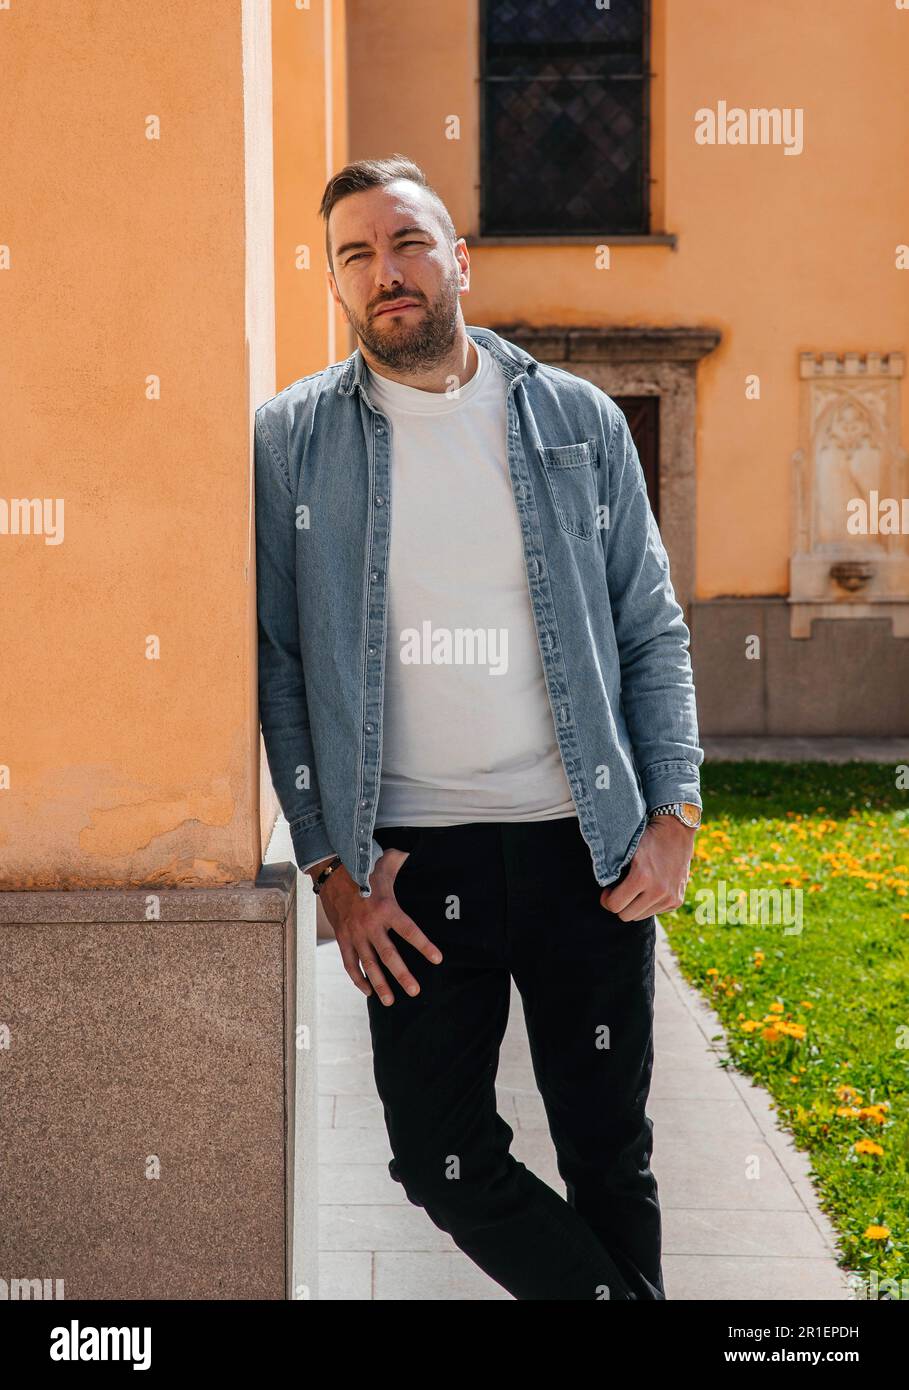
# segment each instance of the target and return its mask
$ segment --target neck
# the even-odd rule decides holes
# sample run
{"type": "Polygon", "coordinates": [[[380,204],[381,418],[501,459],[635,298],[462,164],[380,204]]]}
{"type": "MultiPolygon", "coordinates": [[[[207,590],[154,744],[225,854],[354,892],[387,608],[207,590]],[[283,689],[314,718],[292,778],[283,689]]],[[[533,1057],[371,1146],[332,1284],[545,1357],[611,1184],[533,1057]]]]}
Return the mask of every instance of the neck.
{"type": "Polygon", "coordinates": [[[467,334],[465,324],[461,321],[451,348],[447,354],[426,367],[417,367],[404,371],[392,368],[377,360],[358,338],[360,350],[369,368],[378,375],[426,391],[442,393],[452,388],[452,378],[457,378],[459,385],[463,385],[474,376],[479,362],[478,350],[467,334]]]}

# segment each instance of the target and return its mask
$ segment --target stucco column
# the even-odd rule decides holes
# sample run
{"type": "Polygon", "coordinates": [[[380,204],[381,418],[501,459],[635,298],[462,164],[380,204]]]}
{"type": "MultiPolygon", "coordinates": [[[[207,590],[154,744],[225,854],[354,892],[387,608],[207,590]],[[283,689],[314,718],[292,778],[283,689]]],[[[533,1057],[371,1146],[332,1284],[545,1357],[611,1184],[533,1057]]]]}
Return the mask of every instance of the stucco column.
{"type": "Polygon", "coordinates": [[[5,1100],[0,1142],[0,1277],[64,1280],[65,1297],[284,1298],[288,1288],[293,1077],[294,867],[262,866],[262,832],[273,823],[274,801],[260,753],[256,695],[255,561],[251,501],[253,407],[275,391],[271,34],[269,0],[110,5],[77,0],[63,8],[12,2],[0,15],[6,79],[0,87],[4,195],[0,225],[3,433],[0,467],[2,714],[0,726],[0,1084],[5,1100]]]}

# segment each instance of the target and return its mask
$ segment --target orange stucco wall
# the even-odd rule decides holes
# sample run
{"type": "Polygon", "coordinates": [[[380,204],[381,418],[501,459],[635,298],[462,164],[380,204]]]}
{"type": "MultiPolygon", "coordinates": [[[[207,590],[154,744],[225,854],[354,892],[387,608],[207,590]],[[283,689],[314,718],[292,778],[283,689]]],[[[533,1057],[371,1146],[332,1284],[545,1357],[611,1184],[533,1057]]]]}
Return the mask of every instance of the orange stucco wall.
{"type": "MultiPolygon", "coordinates": [[[[274,197],[275,386],[259,396],[257,404],[275,391],[349,353],[351,346],[346,321],[332,300],[325,279],[324,233],[317,209],[330,172],[347,162],[347,61],[345,0],[310,0],[298,7],[294,0],[271,0],[272,22],[274,197]]],[[[259,821],[262,845],[267,844],[279,810],[261,743],[259,821]]]]}
{"type": "MultiPolygon", "coordinates": [[[[895,268],[896,247],[909,239],[909,129],[905,117],[905,77],[909,60],[909,13],[890,3],[857,5],[854,0],[653,0],[653,230],[677,233],[677,248],[616,246],[609,271],[596,269],[592,248],[583,246],[474,247],[465,318],[475,323],[704,325],[721,329],[723,343],[699,368],[698,427],[697,594],[704,598],[725,594],[784,594],[788,589],[790,462],[797,440],[798,353],[805,351],[909,350],[909,275],[895,268]],[[791,157],[779,146],[702,146],[694,143],[695,111],[721,101],[744,107],[802,107],[805,150],[791,157]],[[756,372],[761,379],[761,400],[745,399],[745,377],[756,372]]],[[[461,234],[478,232],[478,21],[476,0],[426,6],[423,0],[397,0],[393,11],[371,0],[349,0],[350,157],[375,156],[399,149],[417,159],[446,200],[461,234]],[[447,117],[460,117],[459,139],[448,139],[447,117]]]]}
{"type": "Polygon", "coordinates": [[[274,85],[276,328],[278,389],[349,354],[347,321],[331,300],[325,277],[324,230],[317,211],[326,180],[347,161],[347,50],[345,0],[309,0],[309,9],[297,9],[294,0],[272,0],[274,85]]]}
{"type": "Polygon", "coordinates": [[[26,888],[222,882],[255,876],[260,860],[250,488],[250,406],[274,390],[269,11],[255,0],[113,5],[74,0],[66,6],[14,4],[0,15],[3,191],[0,244],[9,248],[9,267],[0,270],[3,430],[0,448],[0,497],[63,499],[63,542],[49,545],[41,534],[0,535],[2,692],[0,720],[0,888],[26,888]],[[150,116],[160,121],[160,139],[147,139],[150,116]]]}

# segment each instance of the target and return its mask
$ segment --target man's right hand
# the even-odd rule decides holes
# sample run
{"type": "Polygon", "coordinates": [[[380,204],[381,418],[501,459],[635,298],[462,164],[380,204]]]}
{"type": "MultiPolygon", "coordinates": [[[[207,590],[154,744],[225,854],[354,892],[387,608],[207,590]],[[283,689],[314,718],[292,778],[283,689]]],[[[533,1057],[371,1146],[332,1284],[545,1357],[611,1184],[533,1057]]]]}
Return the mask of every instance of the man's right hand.
{"type": "MultiPolygon", "coordinates": [[[[338,943],[346,971],[358,989],[368,997],[375,990],[384,1006],[393,1004],[394,997],[379,962],[384,964],[411,997],[420,993],[420,987],[393,944],[388,932],[394,931],[435,965],[442,961],[442,953],[401,908],[393,892],[393,883],[409,852],[388,848],[379,858],[370,877],[371,897],[362,898],[358,886],[343,864],[338,866],[323,884],[319,896],[338,943]]],[[[330,860],[326,859],[308,870],[314,880],[330,860]]]]}

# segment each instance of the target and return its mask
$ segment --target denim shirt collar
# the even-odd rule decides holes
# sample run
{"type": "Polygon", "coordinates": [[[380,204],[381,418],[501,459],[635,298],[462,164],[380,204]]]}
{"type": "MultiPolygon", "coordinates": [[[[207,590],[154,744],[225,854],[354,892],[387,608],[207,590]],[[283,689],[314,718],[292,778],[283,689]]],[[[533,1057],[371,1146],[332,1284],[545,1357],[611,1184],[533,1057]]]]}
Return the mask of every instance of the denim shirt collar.
{"type": "MultiPolygon", "coordinates": [[[[468,336],[484,345],[490,352],[508,379],[512,380],[525,372],[532,373],[538,368],[538,361],[528,352],[515,344],[509,344],[507,351],[503,340],[493,330],[465,324],[468,336]]],[[[351,355],[345,360],[336,391],[342,395],[349,395],[362,386],[367,364],[358,345],[351,355]]]]}

